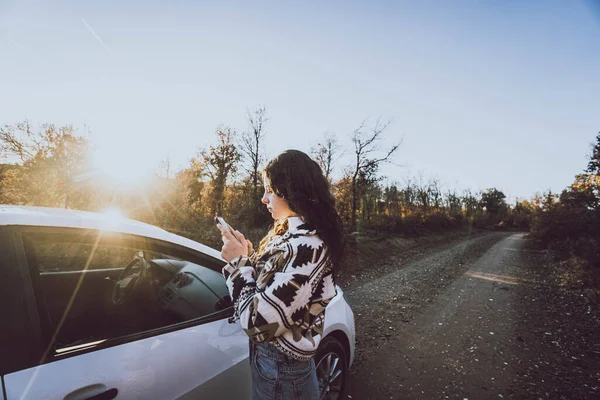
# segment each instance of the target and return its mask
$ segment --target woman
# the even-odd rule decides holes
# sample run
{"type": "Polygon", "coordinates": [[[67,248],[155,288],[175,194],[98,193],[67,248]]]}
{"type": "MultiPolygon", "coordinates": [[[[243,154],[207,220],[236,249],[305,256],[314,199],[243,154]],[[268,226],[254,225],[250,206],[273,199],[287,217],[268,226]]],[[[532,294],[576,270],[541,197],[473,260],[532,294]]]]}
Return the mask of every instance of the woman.
{"type": "Polygon", "coordinates": [[[228,263],[222,270],[234,304],[234,314],[232,321],[238,320],[250,339],[250,359],[253,387],[253,399],[319,399],[319,391],[314,358],[322,336],[325,307],[336,294],[334,275],[339,265],[343,250],[341,222],[327,181],[317,163],[304,153],[296,150],[287,150],[269,162],[263,173],[265,191],[262,200],[275,221],[273,227],[261,242],[258,251],[253,253],[251,244],[240,232],[234,231],[239,241],[219,225],[223,239],[222,256],[228,263]]]}

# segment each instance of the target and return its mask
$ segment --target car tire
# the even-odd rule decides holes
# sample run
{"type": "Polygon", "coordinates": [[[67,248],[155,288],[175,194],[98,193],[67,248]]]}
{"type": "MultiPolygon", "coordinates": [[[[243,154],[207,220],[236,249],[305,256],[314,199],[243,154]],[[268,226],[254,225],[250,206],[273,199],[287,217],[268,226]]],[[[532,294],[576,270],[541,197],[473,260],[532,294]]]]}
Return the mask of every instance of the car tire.
{"type": "Polygon", "coordinates": [[[343,399],[346,383],[348,371],[348,358],[344,346],[336,339],[332,337],[325,337],[322,341],[315,356],[315,361],[317,376],[319,383],[320,399],[334,400],[343,399]]]}

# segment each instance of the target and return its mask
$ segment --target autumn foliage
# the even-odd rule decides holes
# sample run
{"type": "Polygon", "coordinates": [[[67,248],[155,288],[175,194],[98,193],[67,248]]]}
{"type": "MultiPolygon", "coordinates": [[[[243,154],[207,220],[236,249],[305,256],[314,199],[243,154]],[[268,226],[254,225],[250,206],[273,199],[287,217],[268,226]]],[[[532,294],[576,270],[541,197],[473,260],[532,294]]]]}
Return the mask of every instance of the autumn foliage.
{"type": "Polygon", "coordinates": [[[550,192],[538,197],[535,202],[535,209],[531,236],[541,244],[553,250],[556,254],[573,268],[581,268],[589,273],[588,283],[593,281],[600,286],[599,270],[600,266],[600,132],[596,138],[587,168],[580,174],[576,175],[574,182],[559,194],[554,194],[550,192]]]}
{"type": "MultiPolygon", "coordinates": [[[[267,120],[265,107],[248,113],[248,129],[240,134],[230,127],[220,126],[215,130],[212,142],[199,149],[186,168],[175,172],[164,166],[152,175],[152,179],[138,185],[119,186],[95,171],[89,162],[89,154],[93,150],[87,138],[79,134],[70,126],[43,125],[34,127],[26,121],[0,128],[0,147],[4,162],[0,167],[0,203],[68,208],[95,211],[118,207],[128,217],[153,224],[168,230],[214,246],[219,246],[219,237],[213,226],[214,214],[225,215],[229,222],[255,240],[261,237],[270,223],[270,217],[260,203],[262,184],[260,170],[266,161],[263,151],[267,120]]],[[[389,124],[378,121],[371,128],[365,121],[351,134],[346,147],[334,134],[325,134],[325,141],[312,145],[311,154],[329,176],[339,212],[349,235],[357,231],[387,232],[412,235],[468,227],[528,230],[533,222],[535,238],[544,243],[567,243],[569,249],[593,261],[597,255],[598,223],[591,225],[588,221],[598,221],[598,183],[597,146],[588,170],[560,195],[539,196],[509,205],[503,192],[495,188],[476,193],[467,190],[461,193],[443,188],[439,181],[409,178],[402,183],[378,174],[381,163],[392,162],[400,142],[387,149],[381,148],[378,141],[386,132],[389,124]],[[339,165],[341,152],[351,153],[353,161],[350,165],[339,165]]]]}

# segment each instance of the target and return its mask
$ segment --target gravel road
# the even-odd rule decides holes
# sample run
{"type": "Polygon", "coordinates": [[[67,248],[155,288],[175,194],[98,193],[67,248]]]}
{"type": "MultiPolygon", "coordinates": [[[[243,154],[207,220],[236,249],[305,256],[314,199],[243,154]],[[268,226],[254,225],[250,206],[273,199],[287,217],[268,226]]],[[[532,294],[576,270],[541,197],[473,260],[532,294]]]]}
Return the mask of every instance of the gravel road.
{"type": "MultiPolygon", "coordinates": [[[[556,381],[557,377],[536,372],[539,368],[575,354],[580,358],[581,346],[563,344],[562,354],[554,352],[555,345],[543,337],[560,334],[559,323],[553,331],[546,323],[544,303],[534,301],[537,291],[547,289],[548,284],[540,285],[542,271],[531,274],[532,263],[538,262],[536,251],[525,248],[524,234],[493,232],[444,245],[408,262],[399,258],[382,268],[387,272],[375,278],[363,280],[359,277],[346,286],[346,293],[355,314],[357,330],[357,350],[355,362],[350,372],[347,393],[351,399],[440,399],[565,398],[594,398],[599,372],[581,368],[581,382],[586,384],[586,390],[577,392],[577,397],[568,396],[556,381]]],[[[570,372],[573,365],[565,365],[562,384],[574,383],[570,372]]],[[[588,366],[598,366],[598,359],[590,359],[588,366]]]]}

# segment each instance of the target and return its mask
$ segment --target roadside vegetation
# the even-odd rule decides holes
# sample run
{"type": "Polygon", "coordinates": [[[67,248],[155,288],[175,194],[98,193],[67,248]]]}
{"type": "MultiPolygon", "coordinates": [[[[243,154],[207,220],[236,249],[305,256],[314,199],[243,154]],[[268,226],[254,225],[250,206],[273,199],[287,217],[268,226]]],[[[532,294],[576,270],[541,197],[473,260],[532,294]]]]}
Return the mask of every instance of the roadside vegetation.
{"type": "Polygon", "coordinates": [[[549,250],[550,261],[560,264],[565,285],[573,285],[600,289],[600,132],[596,137],[589,159],[587,167],[580,174],[576,175],[573,183],[559,194],[547,193],[536,199],[530,237],[539,245],[549,250]]]}
{"type": "MultiPolygon", "coordinates": [[[[184,170],[173,171],[170,160],[165,158],[150,180],[138,184],[118,185],[94,169],[89,160],[93,148],[87,136],[79,133],[71,126],[33,125],[26,121],[0,126],[0,203],[43,206],[95,211],[117,208],[130,218],[149,223],[212,246],[219,246],[220,239],[213,225],[214,214],[223,214],[232,225],[254,240],[261,238],[271,221],[261,202],[262,188],[261,169],[267,160],[263,148],[269,134],[267,110],[262,107],[248,112],[246,127],[239,131],[227,126],[216,127],[211,143],[201,145],[184,170]]],[[[401,145],[399,141],[388,147],[382,145],[384,137],[394,135],[388,122],[379,119],[373,123],[365,121],[347,135],[324,134],[321,142],[311,144],[311,154],[329,178],[346,229],[349,247],[356,249],[360,237],[384,235],[420,237],[427,234],[470,229],[511,229],[532,232],[532,236],[539,245],[548,247],[566,263],[565,268],[597,272],[600,255],[599,155],[600,139],[599,134],[587,170],[576,177],[575,182],[560,194],[546,193],[509,204],[501,189],[493,188],[478,192],[447,189],[437,180],[412,177],[399,182],[393,177],[385,177],[379,172],[382,164],[396,161],[396,154],[401,145]],[[341,164],[342,153],[352,162],[341,164]]]]}

